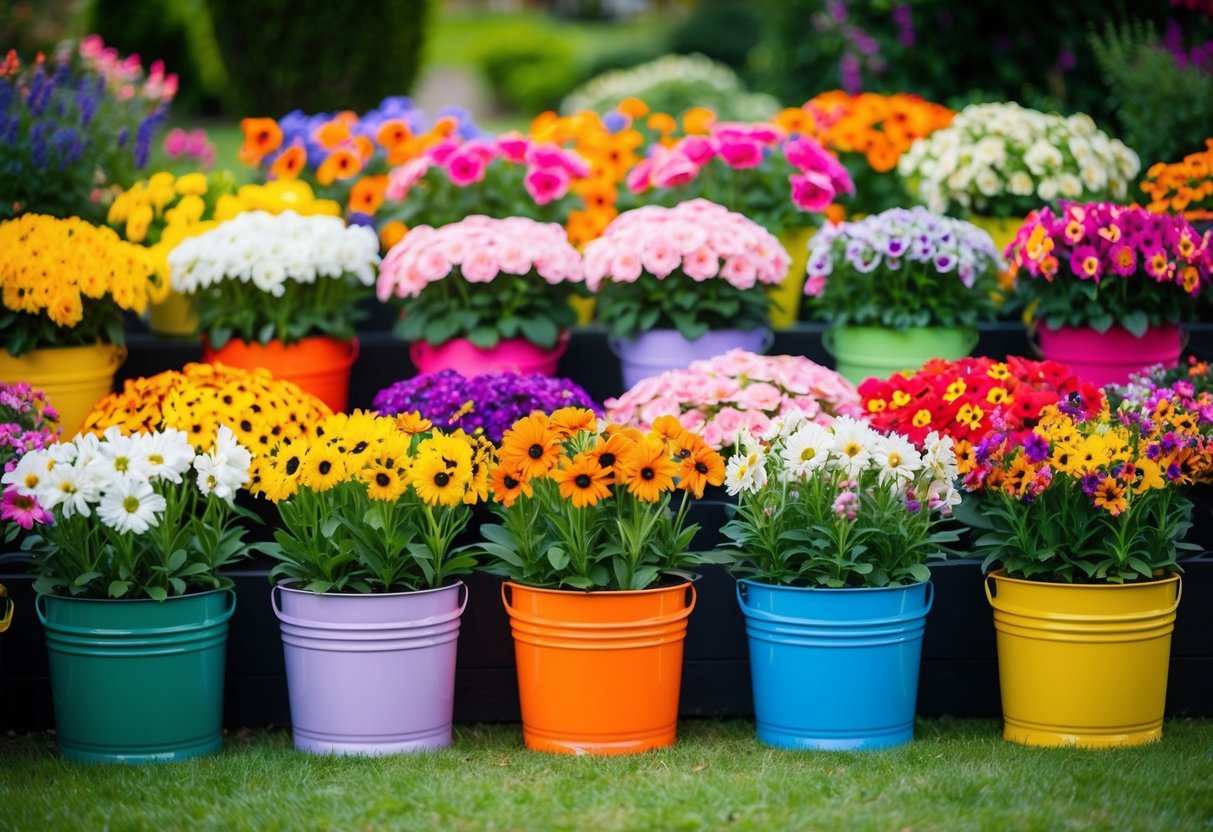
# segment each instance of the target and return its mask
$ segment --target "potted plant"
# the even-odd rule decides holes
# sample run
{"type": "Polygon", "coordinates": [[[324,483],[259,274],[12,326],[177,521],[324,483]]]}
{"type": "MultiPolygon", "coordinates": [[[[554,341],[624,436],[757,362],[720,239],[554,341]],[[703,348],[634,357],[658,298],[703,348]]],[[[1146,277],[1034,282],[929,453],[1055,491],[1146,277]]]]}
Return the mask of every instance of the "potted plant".
{"type": "Polygon", "coordinates": [[[1044,357],[1068,364],[1079,376],[1095,384],[1125,383],[1133,371],[1157,363],[1175,367],[1182,347],[1179,323],[1195,318],[1198,298],[1207,291],[1213,266],[1213,232],[1198,233],[1181,217],[1110,203],[1064,204],[1058,212],[1045,208],[1029,216],[1007,250],[1019,272],[1017,291],[1031,313],[1044,357]]]}
{"type": "Polygon", "coordinates": [[[396,332],[411,342],[410,356],[421,373],[453,368],[468,377],[492,370],[554,375],[557,362],[567,345],[568,331],[576,316],[568,302],[582,280],[582,262],[559,225],[517,217],[498,220],[476,214],[437,229],[422,225],[411,230],[384,258],[377,289],[380,300],[405,299],[405,308],[396,332]]]}
{"type": "Polygon", "coordinates": [[[221,222],[247,210],[262,210],[276,214],[288,209],[300,214],[339,214],[337,203],[314,199],[311,189],[304,182],[281,181],[267,186],[245,185],[238,189],[230,173],[204,174],[196,171],[175,177],[170,173],[162,171],[135,183],[117,196],[109,207],[107,222],[127,240],[148,247],[155,269],[154,287],[148,309],[148,325],[154,333],[170,336],[192,336],[197,334],[198,322],[191,309],[188,297],[172,289],[168,255],[181,240],[210,231],[221,222]]]}
{"type": "Polygon", "coordinates": [[[1161,738],[1171,634],[1180,593],[1177,558],[1193,507],[1176,487],[1209,469],[1209,453],[1196,434],[1196,418],[1164,399],[1149,413],[1086,411],[1078,401],[1045,408],[1031,436],[1018,442],[1001,433],[990,434],[977,451],[977,466],[965,479],[966,488],[989,495],[983,514],[965,513],[962,518],[984,534],[976,540],[987,570],[986,593],[994,612],[1005,739],[1031,745],[1125,746],[1161,738]]]}
{"type": "Polygon", "coordinates": [[[991,234],[1000,250],[1006,247],[1023,218],[1042,204],[1056,205],[1058,200],[1079,201],[1124,200],[1141,166],[1135,151],[1101,131],[1089,116],[1080,112],[1069,117],[1027,109],[1013,102],[972,104],[956,115],[951,125],[913,143],[897,164],[907,192],[937,214],[960,209],[991,234]]]}
{"type": "Polygon", "coordinates": [[[824,337],[826,347],[836,358],[836,370],[856,384],[871,376],[883,377],[902,369],[915,369],[929,358],[958,359],[968,354],[977,342],[976,323],[994,317],[997,272],[1003,263],[988,234],[968,223],[918,208],[896,208],[856,221],[827,227],[812,239],[808,259],[805,293],[811,297],[810,314],[830,322],[824,337]]]}
{"type": "Polygon", "coordinates": [[[348,397],[349,371],[358,353],[353,325],[363,314],[356,305],[369,294],[379,260],[377,239],[371,230],[358,226],[348,226],[339,218],[319,215],[305,216],[289,211],[274,216],[261,210],[241,214],[203,234],[183,240],[169,255],[172,286],[190,296],[204,339],[204,360],[245,368],[263,367],[313,393],[335,411],[344,411],[348,397]]]}
{"type": "Polygon", "coordinates": [[[492,444],[459,431],[444,435],[414,413],[387,418],[356,410],[351,415],[337,414],[320,423],[312,436],[283,441],[256,462],[254,490],[276,504],[281,523],[273,542],[257,546],[279,562],[270,573],[272,604],[281,624],[295,747],[312,752],[375,755],[442,747],[451,743],[456,646],[467,589],[456,577],[471,570],[473,557],[451,546],[469,520],[472,505],[487,496],[492,444]]]}
{"type": "Polygon", "coordinates": [[[673,370],[643,380],[618,398],[607,400],[607,419],[648,431],[659,417],[674,413],[684,429],[702,437],[707,446],[719,451],[732,448],[743,429],[762,436],[777,420],[796,414],[822,425],[829,425],[837,415],[861,416],[858,394],[851,383],[833,371],[800,356],[761,356],[735,349],[714,358],[694,362],[685,370],[673,370]]]}
{"type": "Polygon", "coordinates": [[[877,749],[911,741],[923,631],[932,600],[928,559],[941,555],[956,533],[935,528],[960,498],[953,486],[957,468],[951,439],[932,434],[921,453],[901,434],[880,434],[858,420],[841,415],[828,428],[791,415],[761,441],[743,433],[738,451],[729,459],[725,487],[740,499],[736,515],[721,531],[736,548],[733,570],[742,577],[736,586],[748,634],[758,740],[780,747],[828,749],[877,749]]]}
{"type": "Polygon", "coordinates": [[[25,381],[44,391],[58,412],[62,426],[71,434],[78,430],[94,401],[110,391],[115,371],[125,357],[122,312],[128,310],[140,313],[145,309],[152,284],[152,265],[146,250],[121,240],[111,229],[94,226],[78,218],[58,219],[36,213],[0,223],[0,287],[3,291],[0,325],[3,335],[3,350],[0,354],[0,381],[15,383],[25,381]]]}
{"type": "Polygon", "coordinates": [[[506,430],[518,420],[535,412],[549,413],[565,407],[586,408],[600,415],[601,409],[580,386],[570,380],[534,374],[526,375],[508,372],[485,373],[469,378],[449,369],[400,381],[378,392],[373,402],[374,408],[384,416],[415,412],[435,424],[463,430],[472,435],[482,435],[494,443],[500,443],[506,430]]]}
{"type": "Polygon", "coordinates": [[[59,749],[69,759],[88,761],[175,761],[220,749],[225,649],[228,624],[236,603],[230,580],[217,574],[222,567],[247,553],[232,499],[248,480],[251,455],[225,426],[219,429],[212,447],[198,454],[186,433],[174,430],[125,436],[114,426],[101,437],[89,434],[25,454],[4,480],[21,496],[35,498],[34,533],[24,539],[36,571],[37,613],[45,628],[59,749]]]}
{"type": "Polygon", "coordinates": [[[168,117],[169,106],[179,86],[176,74],[166,74],[163,62],[158,60],[145,70],[136,54],[123,58],[96,35],[89,35],[76,44],[65,41],[51,54],[23,64],[13,49],[0,63],[0,100],[5,101],[5,137],[0,146],[0,170],[6,171],[0,184],[0,221],[33,212],[63,218],[78,216],[89,222],[102,223],[114,191],[131,184],[148,163],[154,141],[168,117]]]}
{"type": "Polygon", "coordinates": [[[535,413],[518,421],[504,434],[498,462],[491,475],[494,507],[502,523],[481,525],[482,547],[490,559],[484,571],[507,577],[501,591],[514,636],[524,741],[528,748],[559,753],[624,754],[670,745],[675,741],[683,642],[695,595],[688,569],[704,559],[688,551],[697,526],[685,524],[691,499],[723,481],[724,467],[720,456],[668,417],[647,434],[614,424],[600,424],[591,410],[565,407],[550,414],[535,413]]]}
{"type": "Polygon", "coordinates": [[[662,143],[651,144],[648,156],[628,171],[627,189],[653,203],[672,206],[696,198],[712,201],[755,222],[777,237],[791,257],[787,276],[770,287],[774,301],[770,320],[782,329],[797,321],[805,246],[814,228],[820,224],[828,207],[840,196],[856,191],[844,165],[813,138],[787,131],[776,122],[739,123],[717,121],[714,112],[700,108],[692,125],[696,130],[668,146],[662,143]]]}
{"type": "Polygon", "coordinates": [[[789,256],[775,237],[756,223],[715,203],[697,198],[670,208],[649,205],[622,213],[585,249],[585,274],[588,288],[597,295],[599,319],[606,325],[613,349],[620,358],[624,390],[633,386],[641,379],[737,348],[762,353],[769,342],[768,311],[772,300],[763,288],[780,283],[786,276],[789,256]]]}

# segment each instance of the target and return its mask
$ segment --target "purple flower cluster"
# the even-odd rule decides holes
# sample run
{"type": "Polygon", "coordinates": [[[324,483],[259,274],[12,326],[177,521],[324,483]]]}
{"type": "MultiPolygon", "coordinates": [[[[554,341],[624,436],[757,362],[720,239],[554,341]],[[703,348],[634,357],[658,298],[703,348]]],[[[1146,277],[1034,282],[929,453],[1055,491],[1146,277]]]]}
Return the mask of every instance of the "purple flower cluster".
{"type": "Polygon", "coordinates": [[[500,443],[503,434],[515,421],[537,411],[548,413],[563,407],[585,407],[601,415],[603,409],[578,385],[565,379],[505,372],[490,373],[468,378],[453,370],[443,370],[398,382],[380,391],[374,399],[373,407],[385,416],[416,411],[440,428],[460,428],[469,433],[480,431],[493,442],[500,443]]]}
{"type": "Polygon", "coordinates": [[[15,384],[0,382],[0,469],[6,474],[15,467],[20,456],[30,451],[41,449],[57,441],[58,431],[58,413],[49,403],[44,393],[23,382],[15,384]]]}

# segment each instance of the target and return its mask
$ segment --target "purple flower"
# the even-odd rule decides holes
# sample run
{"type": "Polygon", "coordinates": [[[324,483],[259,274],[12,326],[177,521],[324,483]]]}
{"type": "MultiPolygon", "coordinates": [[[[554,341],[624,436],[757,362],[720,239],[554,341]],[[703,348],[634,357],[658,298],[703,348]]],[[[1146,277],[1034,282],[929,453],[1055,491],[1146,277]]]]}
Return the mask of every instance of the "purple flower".
{"type": "Polygon", "coordinates": [[[1041,436],[1033,431],[1023,440],[1023,445],[1027,458],[1034,463],[1038,463],[1044,460],[1048,455],[1048,442],[1041,436]]]}
{"type": "Polygon", "coordinates": [[[537,375],[522,375],[515,373],[488,373],[468,379],[452,369],[423,375],[399,382],[379,392],[373,402],[374,408],[386,416],[416,410],[439,427],[460,427],[470,434],[480,430],[493,442],[500,442],[503,433],[518,419],[537,411],[549,412],[568,406],[589,408],[599,415],[603,411],[581,387],[568,380],[537,375]]]}
{"type": "Polygon", "coordinates": [[[617,111],[611,111],[604,116],[603,121],[604,125],[610,133],[614,134],[624,129],[628,126],[629,120],[627,117],[617,111]]]}

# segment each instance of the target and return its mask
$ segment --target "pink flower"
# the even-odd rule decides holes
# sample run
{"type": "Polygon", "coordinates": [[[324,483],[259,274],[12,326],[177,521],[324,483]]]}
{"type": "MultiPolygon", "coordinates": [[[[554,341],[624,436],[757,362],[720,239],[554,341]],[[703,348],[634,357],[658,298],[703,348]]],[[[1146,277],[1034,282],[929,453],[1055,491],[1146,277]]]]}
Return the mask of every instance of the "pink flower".
{"type": "Polygon", "coordinates": [[[1102,263],[1094,247],[1087,245],[1075,247],[1070,259],[1070,266],[1074,274],[1083,279],[1091,279],[1098,283],[1102,268],[1102,263]]]}
{"type": "Polygon", "coordinates": [[[723,438],[723,444],[732,444],[736,439],[738,432],[745,423],[745,414],[736,408],[726,407],[721,409],[708,425],[718,430],[723,438]]]}
{"type": "Polygon", "coordinates": [[[449,138],[434,145],[427,149],[426,154],[433,163],[440,165],[445,165],[447,159],[455,152],[460,143],[455,139],[449,138]]]}
{"type": "Polygon", "coordinates": [[[736,169],[748,169],[757,167],[762,163],[764,156],[764,147],[757,142],[748,140],[737,140],[731,141],[721,140],[718,152],[720,157],[730,166],[736,169]]]}
{"type": "Polygon", "coordinates": [[[1128,276],[1133,274],[1137,267],[1137,253],[1135,249],[1128,245],[1122,243],[1114,246],[1111,250],[1110,257],[1113,271],[1120,276],[1128,276]]]}
{"type": "Polygon", "coordinates": [[[647,158],[637,163],[628,173],[625,180],[625,184],[632,193],[637,194],[641,193],[652,186],[653,159],[647,158]]]}
{"type": "Polygon", "coordinates": [[[419,279],[426,283],[434,282],[441,279],[451,272],[452,267],[451,263],[437,245],[433,245],[424,249],[417,258],[415,262],[416,274],[419,279]]]}
{"type": "Polygon", "coordinates": [[[695,281],[700,282],[715,277],[719,272],[720,265],[718,256],[707,246],[705,245],[685,256],[683,263],[683,271],[695,281]]]}
{"type": "Polygon", "coordinates": [[[675,146],[675,150],[681,153],[697,166],[702,167],[708,163],[716,153],[716,146],[712,139],[702,136],[692,135],[685,137],[675,146]]]}
{"type": "Polygon", "coordinates": [[[705,423],[705,417],[702,411],[698,409],[691,409],[681,414],[679,421],[683,428],[693,433],[697,433],[701,431],[705,423]]]}
{"type": "Polygon", "coordinates": [[[689,183],[695,179],[699,172],[699,167],[687,157],[680,153],[662,152],[656,156],[651,177],[653,185],[659,188],[672,188],[689,183]]]}
{"type": "Polygon", "coordinates": [[[809,212],[823,212],[833,200],[835,192],[829,177],[821,173],[810,171],[797,175],[793,174],[788,177],[792,188],[792,200],[801,210],[809,212]]]}
{"type": "Polygon", "coordinates": [[[769,428],[772,420],[766,414],[759,410],[748,410],[745,415],[745,426],[752,435],[759,436],[763,435],[769,428]]]}
{"type": "Polygon", "coordinates": [[[79,45],[79,54],[86,59],[97,58],[105,48],[103,40],[99,35],[91,34],[82,39],[79,45]]]}
{"type": "Polygon", "coordinates": [[[53,517],[48,511],[41,507],[36,498],[18,494],[15,486],[11,486],[4,493],[0,501],[0,520],[12,521],[26,530],[31,530],[34,524],[47,525],[53,523],[53,517]]]}
{"type": "Polygon", "coordinates": [[[828,283],[827,275],[821,274],[813,274],[807,278],[804,289],[804,293],[811,297],[820,297],[824,291],[828,283]]]}
{"type": "Polygon", "coordinates": [[[669,241],[661,237],[652,237],[645,244],[641,253],[641,259],[647,272],[659,278],[664,278],[680,266],[681,259],[676,249],[671,245],[669,241]]]}
{"type": "Polygon", "coordinates": [[[783,152],[788,161],[802,171],[812,171],[826,173],[838,162],[815,140],[806,136],[801,136],[783,143],[783,152]]]}
{"type": "Polygon", "coordinates": [[[447,157],[445,166],[448,177],[455,186],[462,188],[484,180],[487,167],[487,162],[483,155],[477,149],[464,146],[447,157]]]}
{"type": "Polygon", "coordinates": [[[545,205],[566,195],[570,185],[570,176],[563,168],[541,169],[533,168],[528,171],[524,180],[524,186],[528,193],[538,205],[545,205]]]}
{"type": "Polygon", "coordinates": [[[498,136],[496,142],[497,149],[506,160],[515,163],[523,163],[531,143],[529,139],[516,131],[511,131],[498,136]]]}
{"type": "Polygon", "coordinates": [[[778,387],[766,382],[758,382],[747,385],[741,392],[738,401],[742,407],[764,411],[776,411],[783,399],[783,395],[778,387]]]}
{"type": "Polygon", "coordinates": [[[751,288],[756,284],[757,268],[752,258],[746,255],[735,255],[726,260],[722,269],[721,273],[731,285],[742,290],[751,288]]]}
{"type": "Polygon", "coordinates": [[[498,264],[490,252],[485,248],[475,248],[463,261],[459,266],[464,279],[471,283],[484,283],[491,282],[499,272],[498,264]]]}
{"type": "Polygon", "coordinates": [[[614,259],[609,269],[615,282],[635,282],[640,276],[644,269],[640,256],[636,252],[625,251],[619,253],[614,259]]]}
{"type": "Polygon", "coordinates": [[[385,197],[390,200],[399,201],[405,199],[409,191],[425,174],[431,166],[431,161],[425,157],[417,157],[392,170],[388,177],[388,181],[385,190],[385,197]]]}

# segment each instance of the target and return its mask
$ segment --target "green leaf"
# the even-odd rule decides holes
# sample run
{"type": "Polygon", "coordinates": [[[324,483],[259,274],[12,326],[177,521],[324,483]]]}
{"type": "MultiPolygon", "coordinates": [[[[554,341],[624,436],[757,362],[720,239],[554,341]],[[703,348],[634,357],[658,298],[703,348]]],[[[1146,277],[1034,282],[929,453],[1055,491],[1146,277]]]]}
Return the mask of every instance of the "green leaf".
{"type": "Polygon", "coordinates": [[[563,569],[570,563],[570,557],[562,547],[552,546],[547,550],[547,557],[553,568],[558,571],[563,569]]]}
{"type": "Polygon", "coordinates": [[[1120,317],[1120,325],[1134,335],[1139,338],[1143,336],[1149,326],[1149,319],[1145,312],[1140,310],[1134,310],[1124,313],[1120,317]]]}
{"type": "Polygon", "coordinates": [[[154,586],[146,587],[146,592],[149,597],[155,601],[162,602],[166,600],[168,596],[168,592],[162,587],[154,586]]]}
{"type": "Polygon", "coordinates": [[[910,566],[908,571],[913,578],[918,582],[929,580],[932,576],[929,568],[923,564],[915,563],[910,566]]]}
{"type": "Polygon", "coordinates": [[[128,591],[130,587],[130,582],[126,581],[115,580],[110,582],[108,589],[108,595],[112,598],[119,598],[125,595],[128,591]]]}

